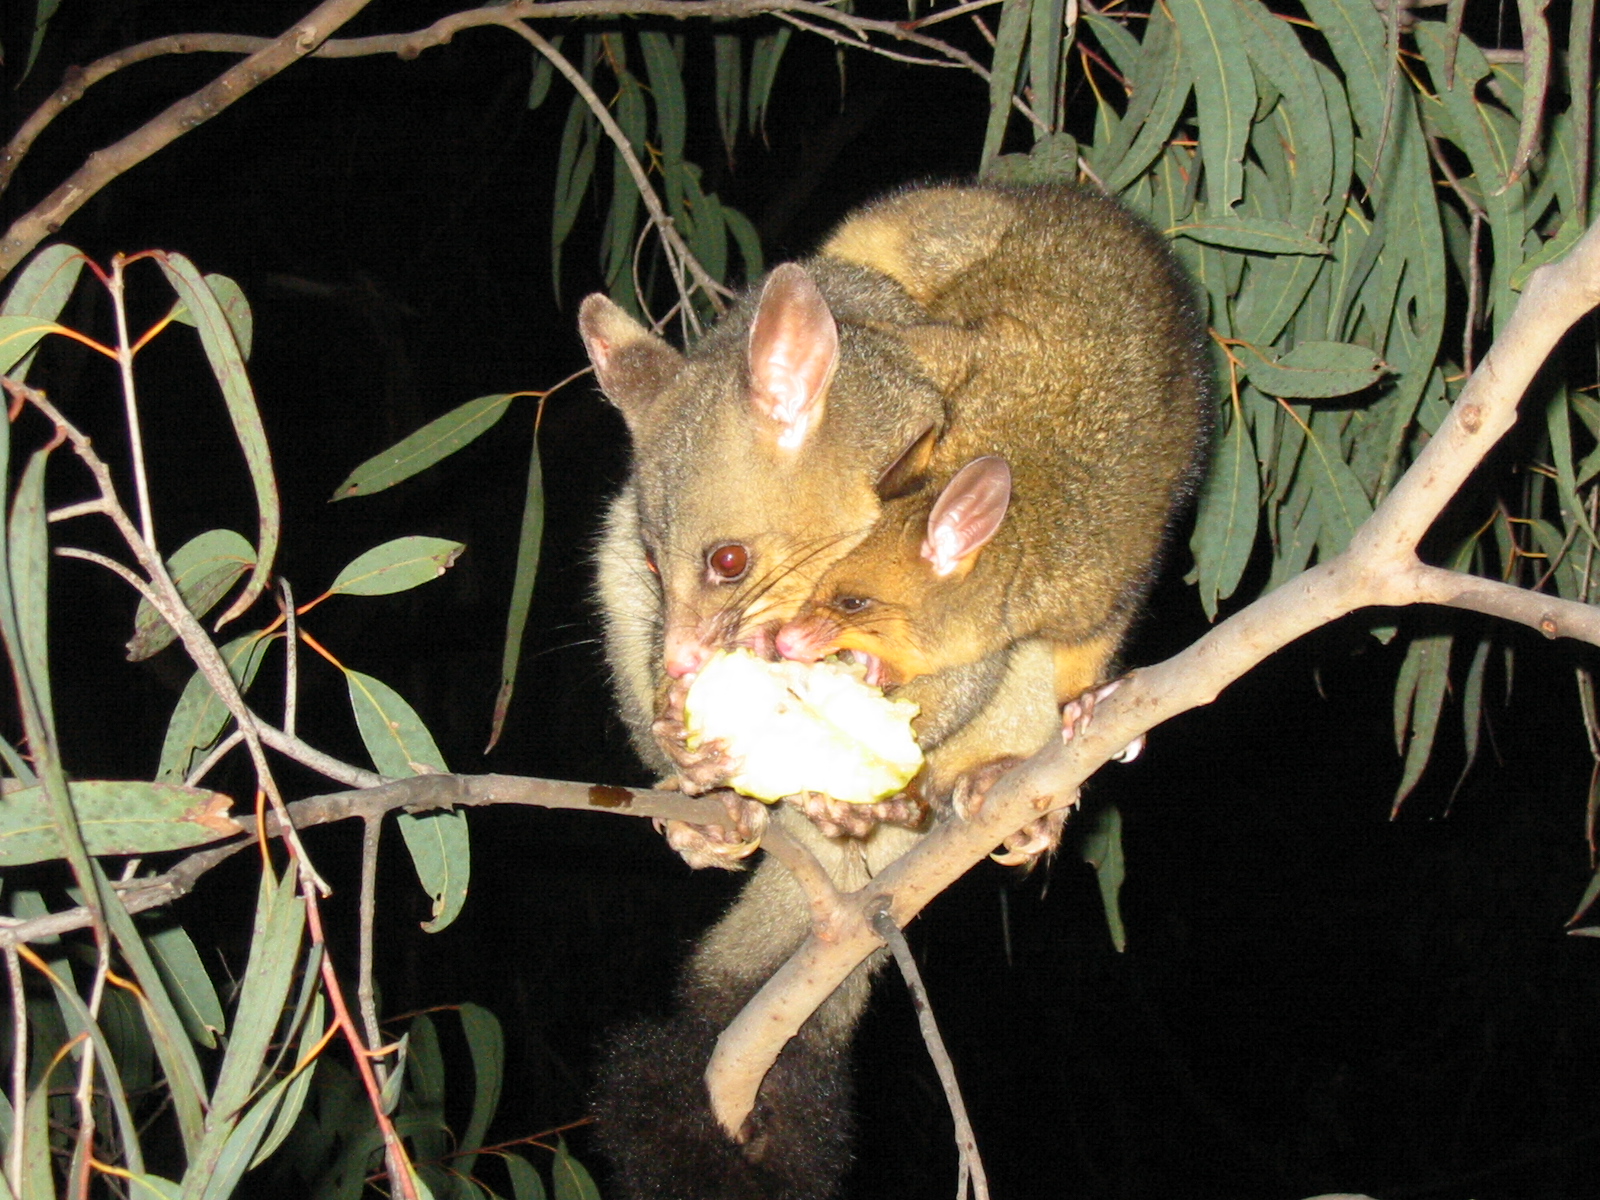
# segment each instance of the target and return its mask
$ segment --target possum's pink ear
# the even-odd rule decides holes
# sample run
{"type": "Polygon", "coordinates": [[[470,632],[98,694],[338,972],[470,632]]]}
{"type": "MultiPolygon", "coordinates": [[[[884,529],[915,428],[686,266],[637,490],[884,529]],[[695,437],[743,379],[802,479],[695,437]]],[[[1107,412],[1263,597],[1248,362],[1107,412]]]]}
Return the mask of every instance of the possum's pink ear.
{"type": "Polygon", "coordinates": [[[819,425],[823,414],[827,389],[838,360],[838,330],[826,302],[805,268],[789,262],[774,269],[765,283],[750,330],[748,350],[751,385],[750,402],[757,411],[776,422],[778,446],[791,450],[800,448],[819,425]]]}
{"type": "Polygon", "coordinates": [[[931,564],[937,577],[947,577],[958,572],[964,574],[975,564],[977,552],[995,536],[1006,513],[1011,493],[1011,471],[1005,460],[996,456],[985,456],[974,460],[962,468],[944,489],[929,515],[927,534],[920,551],[922,557],[931,564]]]}

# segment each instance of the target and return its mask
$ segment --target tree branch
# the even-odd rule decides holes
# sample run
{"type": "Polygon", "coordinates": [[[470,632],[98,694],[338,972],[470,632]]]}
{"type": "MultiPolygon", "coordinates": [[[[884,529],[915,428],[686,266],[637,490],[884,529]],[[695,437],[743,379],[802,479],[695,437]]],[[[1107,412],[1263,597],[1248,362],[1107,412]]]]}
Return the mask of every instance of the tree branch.
{"type": "MultiPolygon", "coordinates": [[[[356,818],[370,820],[398,808],[412,812],[503,804],[590,811],[638,817],[678,820],[704,825],[720,824],[728,819],[724,805],[712,796],[693,797],[676,792],[496,775],[429,775],[382,783],[356,790],[324,794],[292,802],[287,807],[295,830],[356,818]]],[[[206,873],[237,852],[255,845],[256,825],[252,814],[235,819],[239,837],[192,853],[161,874],[114,884],[130,914],[164,906],[190,893],[206,873]]],[[[89,910],[81,906],[34,919],[0,923],[0,950],[90,926],[89,910]]],[[[274,812],[266,813],[263,827],[268,837],[281,837],[283,826],[274,812]]],[[[274,744],[265,727],[263,741],[274,744]]]]}

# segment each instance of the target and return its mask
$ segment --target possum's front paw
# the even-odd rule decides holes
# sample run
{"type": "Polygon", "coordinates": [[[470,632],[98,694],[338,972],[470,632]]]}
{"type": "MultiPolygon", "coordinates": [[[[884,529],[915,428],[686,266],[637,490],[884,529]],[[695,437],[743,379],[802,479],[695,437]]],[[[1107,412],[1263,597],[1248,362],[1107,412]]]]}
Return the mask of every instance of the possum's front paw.
{"type": "Polygon", "coordinates": [[[661,748],[676,767],[676,789],[691,795],[697,795],[725,786],[739,768],[739,761],[728,755],[725,743],[719,739],[702,740],[693,750],[688,747],[686,726],[680,718],[668,714],[652,723],[652,732],[661,748]]]}
{"type": "Polygon", "coordinates": [[[868,804],[840,801],[819,792],[808,792],[789,798],[789,802],[799,808],[825,836],[832,838],[844,837],[865,838],[880,824],[891,824],[919,830],[926,822],[929,811],[928,805],[915,790],[907,790],[887,799],[868,804]]]}
{"type": "Polygon", "coordinates": [[[656,820],[656,828],[663,833],[669,845],[694,869],[713,867],[731,870],[741,869],[742,861],[758,848],[768,820],[768,810],[764,804],[743,797],[731,791],[723,791],[718,796],[729,813],[728,825],[699,825],[677,820],[656,820]]]}
{"type": "MultiPolygon", "coordinates": [[[[1062,707],[1062,742],[1068,742],[1087,732],[1092,722],[1096,705],[1109,697],[1121,686],[1123,679],[1119,678],[1086,692],[1062,707]]],[[[1125,763],[1133,762],[1143,750],[1145,742],[1144,734],[1140,734],[1117,754],[1112,756],[1114,761],[1125,763]]]]}

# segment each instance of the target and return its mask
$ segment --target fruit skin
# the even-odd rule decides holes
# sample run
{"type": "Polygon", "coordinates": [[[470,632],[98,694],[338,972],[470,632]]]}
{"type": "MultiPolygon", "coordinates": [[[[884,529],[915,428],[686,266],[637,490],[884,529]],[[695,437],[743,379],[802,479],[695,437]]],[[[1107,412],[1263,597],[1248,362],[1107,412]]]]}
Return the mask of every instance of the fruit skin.
{"type": "Polygon", "coordinates": [[[721,741],[728,758],[738,764],[727,783],[737,792],[770,802],[804,792],[816,792],[846,803],[867,804],[902,791],[920,767],[924,758],[911,733],[911,723],[919,711],[913,702],[889,699],[862,681],[862,670],[833,663],[766,662],[744,649],[715,654],[697,676],[684,701],[688,748],[697,750],[707,741],[721,741]]]}

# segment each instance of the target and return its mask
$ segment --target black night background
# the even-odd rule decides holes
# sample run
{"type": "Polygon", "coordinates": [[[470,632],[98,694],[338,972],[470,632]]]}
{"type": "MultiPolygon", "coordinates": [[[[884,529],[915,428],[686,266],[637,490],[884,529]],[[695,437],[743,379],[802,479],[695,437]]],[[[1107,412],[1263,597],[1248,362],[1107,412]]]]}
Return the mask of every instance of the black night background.
{"type": "MultiPolygon", "coordinates": [[[[1286,1198],[1333,1192],[1488,1200],[1600,1196],[1600,944],[1564,931],[1591,876],[1583,830],[1590,767],[1572,674],[1593,652],[1506,628],[1516,667],[1490,670],[1490,735],[1464,779],[1457,696],[1448,697],[1435,762],[1396,816],[1392,687],[1402,654],[1369,635],[1367,615],[1304,638],[1202,708],[1156,730],[1139,762],[1104,769],[1085,790],[1086,806],[1118,805],[1125,821],[1127,952],[1112,949],[1094,877],[1072,834],[1054,859],[1026,877],[987,863],[938,900],[909,930],[964,1087],[996,1196],[1286,1198]]],[[[59,232],[101,263],[114,252],[164,247],[240,282],[257,317],[250,371],[268,427],[286,510],[281,572],[308,596],[365,547],[422,532],[467,543],[456,567],[427,587],[372,601],[325,603],[312,618],[318,641],[400,690],[426,719],[453,770],[646,784],[612,709],[589,589],[598,513],[626,471],[627,431],[587,377],[550,399],[538,433],[548,511],[530,634],[504,740],[484,756],[535,406],[524,399],[494,431],[425,475],[370,499],[327,501],[351,467],[447,409],[485,393],[546,388],[586,364],[574,324],[577,301],[596,288],[601,202],[591,200],[551,282],[552,174],[565,100],[528,111],[529,49],[500,30],[472,29],[417,59],[304,60],[114,181],[59,232]]],[[[441,935],[420,932],[428,904],[396,840],[387,840],[380,882],[379,977],[387,1015],[472,999],[495,1011],[507,1030],[506,1094],[489,1140],[520,1138],[582,1117],[595,1044],[619,1019],[666,1005],[681,956],[738,887],[738,879],[690,872],[640,820],[503,807],[472,812],[473,881],[464,913],[441,935]]],[[[690,123],[706,184],[757,222],[769,264],[805,254],[849,207],[905,181],[968,176],[976,166],[988,96],[974,77],[908,67],[796,38],[783,64],[763,138],[745,138],[730,164],[708,119],[690,123]]],[[[94,565],[58,560],[53,569],[57,704],[69,768],[77,778],[147,777],[188,664],[175,647],[144,665],[122,659],[133,596],[94,565]]],[[[954,1190],[950,1124],[903,985],[886,973],[857,1039],[859,1136],[850,1197],[935,1197],[954,1190]]],[[[235,444],[190,333],[178,330],[141,357],[146,435],[165,546],[218,524],[254,528],[235,444]]],[[[296,5],[66,1],[25,79],[29,5],[0,17],[8,132],[43,99],[69,66],[158,34],[211,29],[277,35],[296,5]]],[[[224,57],[168,56],[119,73],[56,119],[0,199],[8,223],[106,143],[216,75],[224,57]]],[[[241,964],[258,864],[245,853],[213,873],[176,910],[220,981],[241,964]]],[[[112,369],[62,342],[35,375],[115,457],[121,434],[112,369]]],[[[1126,657],[1134,665],[1167,657],[1205,632],[1180,528],[1158,593],[1126,657]]],[[[352,961],[359,832],[349,823],[313,831],[306,843],[336,893],[326,908],[335,960],[352,961]]],[[[306,658],[300,729],[333,754],[364,762],[339,678],[306,658]]],[[[375,5],[339,36],[419,28],[452,8],[420,0],[375,5]]],[[[156,271],[134,271],[136,327],[169,303],[156,271]]],[[[106,329],[105,297],[86,285],[66,317],[81,328],[106,329]]],[[[248,770],[239,763],[214,786],[248,795],[248,770]]],[[[292,794],[329,790],[324,781],[286,771],[292,794]]],[[[1408,628],[1467,617],[1389,613],[1408,628]]],[[[57,471],[53,503],[73,498],[73,472],[57,471]]],[[[689,77],[691,104],[711,104],[709,82],[689,77]]]]}

